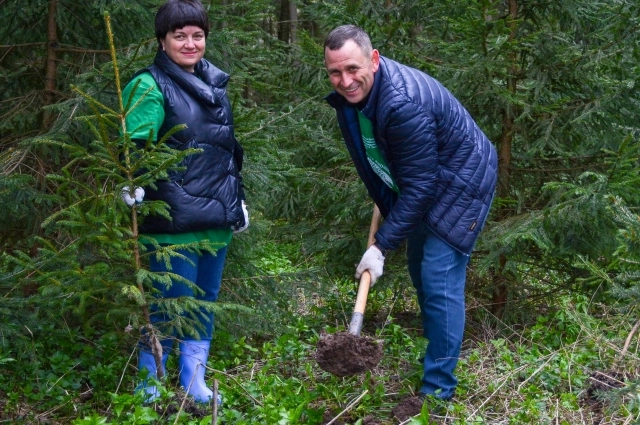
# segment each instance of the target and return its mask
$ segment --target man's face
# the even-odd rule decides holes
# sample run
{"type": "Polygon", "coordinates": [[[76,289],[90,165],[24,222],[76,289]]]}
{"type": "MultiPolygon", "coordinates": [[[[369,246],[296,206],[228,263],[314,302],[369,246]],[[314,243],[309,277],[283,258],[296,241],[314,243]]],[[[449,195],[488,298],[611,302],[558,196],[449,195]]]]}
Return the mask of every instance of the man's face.
{"type": "Polygon", "coordinates": [[[365,55],[360,47],[352,40],[348,40],[339,50],[333,50],[325,49],[325,66],[328,72],[330,81],[335,90],[341,95],[350,103],[355,104],[363,100],[369,93],[373,85],[374,79],[374,73],[378,70],[379,64],[379,55],[378,51],[374,49],[369,56],[365,55]]]}

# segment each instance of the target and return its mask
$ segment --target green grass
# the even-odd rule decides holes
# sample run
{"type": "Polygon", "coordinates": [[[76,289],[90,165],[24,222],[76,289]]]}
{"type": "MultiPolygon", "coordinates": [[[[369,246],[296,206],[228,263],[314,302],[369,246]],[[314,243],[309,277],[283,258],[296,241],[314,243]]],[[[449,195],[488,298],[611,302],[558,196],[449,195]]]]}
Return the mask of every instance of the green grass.
{"type": "MultiPolygon", "coordinates": [[[[620,349],[630,329],[625,317],[605,315],[597,319],[581,304],[586,300],[562,298],[555,313],[542,314],[529,326],[498,330],[487,324],[485,333],[468,335],[458,369],[459,386],[455,401],[447,405],[445,417],[427,419],[428,413],[412,419],[411,424],[440,423],[473,424],[559,424],[634,423],[640,415],[638,392],[633,390],[639,364],[637,347],[632,347],[621,360],[620,349]],[[617,377],[628,392],[612,398],[615,392],[607,390],[599,408],[594,395],[587,392],[595,383],[592,375],[598,371],[617,377]]],[[[391,416],[392,407],[414,391],[419,382],[421,368],[418,362],[426,343],[411,326],[407,327],[390,312],[371,334],[384,342],[385,356],[377,368],[358,377],[337,378],[319,369],[313,358],[315,345],[322,328],[333,333],[341,328],[322,320],[317,312],[332,310],[336,305],[316,305],[316,312],[292,320],[280,334],[268,339],[250,335],[239,337],[223,331],[217,332],[207,372],[209,382],[217,381],[224,403],[217,416],[218,424],[323,424],[341,414],[342,423],[355,424],[376,419],[379,424],[398,424],[391,416]]],[[[30,350],[19,352],[6,343],[0,346],[0,356],[3,372],[0,378],[0,423],[98,424],[210,424],[211,416],[198,417],[183,410],[166,413],[144,404],[133,393],[137,374],[131,357],[134,344],[121,334],[107,331],[88,336],[74,329],[60,329],[50,326],[33,335],[30,350]]],[[[176,358],[169,358],[169,375],[164,385],[160,406],[180,401],[176,385],[176,358]]],[[[338,282],[335,298],[328,297],[325,301],[335,303],[343,296],[342,304],[349,305],[350,298],[349,282],[338,282]]],[[[469,326],[478,330],[478,322],[469,326]]]]}
{"type": "MultiPolygon", "coordinates": [[[[289,309],[277,317],[285,317],[273,333],[243,334],[234,327],[217,326],[208,364],[207,378],[210,385],[216,382],[224,401],[216,417],[219,424],[310,424],[398,424],[391,410],[419,387],[422,367],[419,361],[428,342],[421,335],[419,314],[413,291],[402,271],[391,266],[389,275],[370,292],[363,332],[384,343],[384,356],[377,368],[356,377],[338,378],[320,369],[313,358],[320,332],[336,333],[348,327],[357,288],[352,278],[336,279],[315,287],[301,282],[296,300],[282,300],[289,309]]],[[[633,323],[633,317],[614,314],[611,307],[593,303],[583,296],[558,296],[553,303],[518,312],[517,318],[530,318],[517,324],[497,320],[484,310],[476,308],[482,300],[468,299],[467,331],[457,372],[459,383],[455,401],[438,407],[445,410],[441,416],[430,416],[427,408],[406,424],[636,424],[640,415],[640,394],[637,383],[640,366],[637,343],[632,343],[623,358],[621,351],[633,323]]],[[[71,316],[58,323],[41,323],[39,327],[25,330],[23,339],[0,339],[0,424],[70,424],[74,425],[113,424],[212,424],[212,412],[195,413],[184,400],[177,383],[177,356],[169,355],[166,380],[159,384],[163,396],[156,405],[145,405],[133,391],[138,378],[134,335],[112,323],[96,329],[74,322],[71,316]]],[[[261,267],[276,274],[299,272],[294,248],[271,245],[272,255],[263,258],[261,267]]]]}

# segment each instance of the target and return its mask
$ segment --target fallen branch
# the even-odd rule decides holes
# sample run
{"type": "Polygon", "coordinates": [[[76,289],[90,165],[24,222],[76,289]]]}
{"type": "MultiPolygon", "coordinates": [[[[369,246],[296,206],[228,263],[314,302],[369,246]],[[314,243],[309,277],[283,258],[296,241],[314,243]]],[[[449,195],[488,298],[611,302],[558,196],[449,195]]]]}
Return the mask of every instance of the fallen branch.
{"type": "MultiPolygon", "coordinates": [[[[183,398],[179,409],[176,415],[176,418],[173,425],[176,425],[180,416],[181,412],[183,411],[184,405],[189,394],[190,389],[195,378],[199,367],[203,365],[200,362],[196,367],[196,368],[187,388],[185,390],[185,394],[184,398],[183,398]]],[[[214,399],[213,403],[216,404],[216,402],[214,399]]]]}
{"type": "Polygon", "coordinates": [[[218,383],[217,379],[214,379],[213,386],[213,397],[212,418],[212,425],[217,425],[218,403],[218,383]]]}
{"type": "Polygon", "coordinates": [[[205,368],[215,373],[219,373],[233,380],[238,386],[240,388],[257,404],[263,407],[263,403],[262,403],[252,396],[234,377],[222,371],[221,371],[205,366],[205,368]]]}
{"type": "Polygon", "coordinates": [[[631,340],[633,336],[636,332],[640,326],[640,320],[635,323],[635,324],[626,339],[622,350],[619,356],[618,361],[622,359],[626,354],[628,350],[631,340]]]}
{"type": "Polygon", "coordinates": [[[352,408],[368,393],[368,390],[365,390],[361,395],[352,402],[341,412],[329,422],[325,425],[330,425],[334,423],[339,417],[352,408]]]}

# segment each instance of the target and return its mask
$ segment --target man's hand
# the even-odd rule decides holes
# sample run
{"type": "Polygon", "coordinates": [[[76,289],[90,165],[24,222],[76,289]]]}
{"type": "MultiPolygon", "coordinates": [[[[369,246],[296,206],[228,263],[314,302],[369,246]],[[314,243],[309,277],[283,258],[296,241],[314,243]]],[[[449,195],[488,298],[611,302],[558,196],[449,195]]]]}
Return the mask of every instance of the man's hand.
{"type": "Polygon", "coordinates": [[[384,262],[385,258],[381,251],[373,244],[364,254],[356,270],[355,278],[359,280],[362,274],[366,269],[371,274],[371,286],[373,286],[378,278],[383,274],[384,262]]]}
{"type": "Polygon", "coordinates": [[[244,201],[242,201],[242,208],[244,216],[244,225],[241,227],[232,226],[233,232],[234,233],[240,233],[247,229],[249,225],[249,218],[248,211],[246,205],[244,201]]]}
{"type": "Polygon", "coordinates": [[[134,204],[141,204],[145,195],[145,190],[141,187],[136,187],[132,194],[128,186],[124,186],[122,190],[121,196],[123,201],[131,208],[134,204]]]}

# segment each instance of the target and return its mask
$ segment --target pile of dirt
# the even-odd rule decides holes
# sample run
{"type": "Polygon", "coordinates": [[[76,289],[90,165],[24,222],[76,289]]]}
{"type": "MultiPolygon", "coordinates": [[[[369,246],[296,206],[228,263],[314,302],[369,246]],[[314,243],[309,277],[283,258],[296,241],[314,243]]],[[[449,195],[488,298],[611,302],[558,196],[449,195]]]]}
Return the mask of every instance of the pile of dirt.
{"type": "Polygon", "coordinates": [[[335,334],[321,337],[318,343],[315,357],[318,364],[322,369],[336,376],[343,377],[359,374],[372,369],[378,364],[382,357],[383,351],[382,344],[371,338],[364,336],[359,336],[353,335],[347,332],[340,332],[335,334]]]}
{"type": "Polygon", "coordinates": [[[421,413],[422,405],[423,407],[424,400],[418,397],[409,397],[404,400],[397,405],[392,409],[392,413],[394,417],[400,421],[404,421],[421,413]]]}
{"type": "Polygon", "coordinates": [[[362,425],[382,425],[384,422],[369,415],[363,418],[354,418],[348,415],[335,419],[332,412],[325,412],[322,424],[326,424],[330,423],[333,425],[344,425],[357,422],[359,419],[362,425]]]}
{"type": "Polygon", "coordinates": [[[616,371],[596,371],[591,374],[589,378],[589,385],[583,398],[582,399],[582,403],[586,406],[590,407],[592,411],[598,413],[602,412],[604,405],[604,396],[607,392],[624,387],[626,380],[624,374],[616,371]]]}

